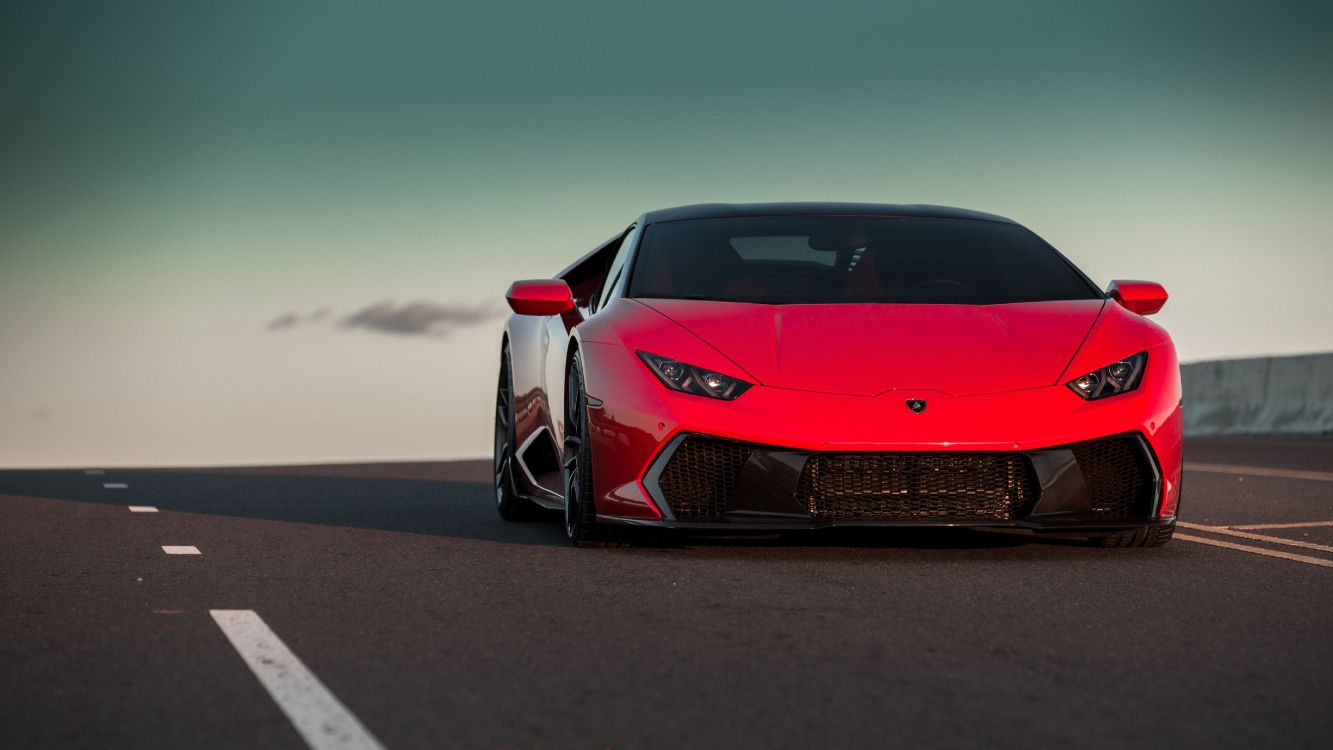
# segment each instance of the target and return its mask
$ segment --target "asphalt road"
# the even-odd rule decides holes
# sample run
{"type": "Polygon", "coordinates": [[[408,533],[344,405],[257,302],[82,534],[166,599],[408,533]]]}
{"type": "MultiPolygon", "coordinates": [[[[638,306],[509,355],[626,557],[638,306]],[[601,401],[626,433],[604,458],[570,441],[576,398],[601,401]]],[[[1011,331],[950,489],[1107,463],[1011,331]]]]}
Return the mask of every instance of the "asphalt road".
{"type": "Polygon", "coordinates": [[[496,515],[482,462],[216,470],[0,471],[0,747],[237,747],[538,748],[1194,746],[1333,747],[1333,441],[1208,441],[1189,444],[1183,511],[1182,537],[1157,550],[1099,550],[1077,544],[975,532],[828,534],[781,540],[690,540],[631,549],[583,550],[567,547],[557,522],[503,523],[496,515]],[[163,546],[194,546],[200,555],[167,555],[163,546]],[[155,506],[159,512],[129,512],[128,505],[155,506]]]}

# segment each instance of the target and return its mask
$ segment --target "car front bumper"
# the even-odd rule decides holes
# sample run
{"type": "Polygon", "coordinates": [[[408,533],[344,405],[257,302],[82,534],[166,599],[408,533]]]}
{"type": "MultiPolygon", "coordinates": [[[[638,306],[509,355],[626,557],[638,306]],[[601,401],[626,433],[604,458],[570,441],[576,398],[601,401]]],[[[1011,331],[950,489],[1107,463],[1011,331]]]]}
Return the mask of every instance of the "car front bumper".
{"type": "Polygon", "coordinates": [[[641,484],[662,515],[657,519],[602,519],[638,525],[703,530],[757,530],[806,529],[845,526],[949,526],[1022,528],[1034,531],[1107,532],[1172,522],[1160,513],[1163,486],[1161,469],[1146,440],[1138,432],[1030,451],[915,451],[823,452],[794,450],[687,433],[677,435],[652,463],[641,484]]]}
{"type": "MultiPolygon", "coordinates": [[[[1176,515],[1182,467],[1182,406],[1178,367],[1170,347],[1150,350],[1151,366],[1136,391],[1096,401],[1085,401],[1063,385],[961,397],[924,389],[901,389],[870,397],[807,392],[756,385],[733,402],[667,391],[626,349],[609,345],[584,346],[588,369],[589,417],[597,514],[604,522],[694,528],[804,528],[851,525],[920,525],[1003,526],[1041,530],[1114,530],[1170,523],[1176,515]],[[661,481],[673,458],[691,441],[715,441],[735,452],[722,489],[710,488],[715,506],[709,513],[682,513],[661,481]],[[1108,512],[1088,486],[1105,484],[1107,469],[1069,458],[1076,448],[1111,439],[1133,449],[1134,468],[1148,488],[1129,511],[1108,512]],[[968,476],[987,481],[992,503],[958,509],[950,504],[970,491],[968,476]],[[813,495],[801,483],[811,481],[807,467],[814,459],[843,475],[832,484],[818,484],[813,495]],[[995,488],[995,473],[1002,469],[1033,486],[1011,496],[995,488]],[[910,399],[925,399],[927,407],[917,414],[904,403],[910,399]],[[822,495],[849,501],[832,513],[822,495]],[[893,499],[910,499],[905,509],[893,509],[893,499]],[[869,512],[855,513],[858,502],[870,506],[869,512]],[[943,487],[930,484],[942,476],[950,480],[943,487]]],[[[702,480],[684,476],[675,488],[702,480]]]]}

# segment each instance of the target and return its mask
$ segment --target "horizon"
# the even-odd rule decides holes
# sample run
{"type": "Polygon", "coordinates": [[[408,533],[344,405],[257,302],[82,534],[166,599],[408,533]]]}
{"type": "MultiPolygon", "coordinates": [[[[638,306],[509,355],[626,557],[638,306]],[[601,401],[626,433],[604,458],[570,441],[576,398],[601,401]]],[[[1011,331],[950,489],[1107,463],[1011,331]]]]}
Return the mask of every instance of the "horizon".
{"type": "Polygon", "coordinates": [[[0,133],[7,163],[0,180],[0,342],[6,357],[0,396],[0,466],[250,465],[476,457],[488,450],[496,358],[509,281],[553,274],[651,209],[692,203],[809,200],[944,204],[1010,216],[1051,243],[1104,289],[1112,278],[1158,280],[1172,297],[1155,321],[1173,333],[1182,363],[1333,352],[1333,229],[1323,216],[1333,193],[1331,7],[1315,3],[1212,3],[1203,15],[1191,3],[890,6],[860,3],[747,7],[688,3],[663,10],[589,4],[581,16],[535,2],[519,8],[442,8],[423,1],[313,13],[257,1],[183,11],[171,5],[15,4],[0,31],[0,59],[12,92],[0,133]]]}

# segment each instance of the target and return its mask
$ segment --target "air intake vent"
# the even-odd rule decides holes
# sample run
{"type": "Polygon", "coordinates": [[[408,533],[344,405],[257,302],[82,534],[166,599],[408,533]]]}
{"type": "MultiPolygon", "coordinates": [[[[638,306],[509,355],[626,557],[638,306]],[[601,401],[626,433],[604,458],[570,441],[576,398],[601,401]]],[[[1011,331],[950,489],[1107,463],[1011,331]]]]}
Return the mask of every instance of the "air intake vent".
{"type": "Polygon", "coordinates": [[[752,447],[743,443],[690,437],[680,443],[664,468],[658,483],[675,517],[683,521],[723,521],[733,488],[752,451],[752,447]]]}
{"type": "Polygon", "coordinates": [[[985,520],[1011,520],[1025,513],[1037,497],[1038,489],[1031,463],[1022,454],[934,453],[875,453],[815,454],[808,460],[798,483],[797,495],[815,520],[850,519],[959,522],[985,520]]]}
{"type": "Polygon", "coordinates": [[[1090,498],[1093,513],[1107,520],[1126,519],[1146,519],[1150,513],[1155,489],[1154,472],[1138,440],[1130,435],[1085,442],[1069,446],[1082,470],[1090,498]]]}

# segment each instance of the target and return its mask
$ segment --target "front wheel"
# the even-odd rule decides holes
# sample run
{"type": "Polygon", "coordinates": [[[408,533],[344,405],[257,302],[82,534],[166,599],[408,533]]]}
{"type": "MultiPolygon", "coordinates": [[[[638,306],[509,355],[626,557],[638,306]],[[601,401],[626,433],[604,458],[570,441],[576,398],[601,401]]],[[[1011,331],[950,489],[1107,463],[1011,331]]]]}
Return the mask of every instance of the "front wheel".
{"type": "Polygon", "coordinates": [[[506,521],[518,521],[531,517],[534,509],[530,502],[518,495],[513,475],[515,455],[515,411],[510,352],[507,343],[502,349],[496,400],[493,464],[497,513],[506,521]]]}
{"type": "Polygon", "coordinates": [[[565,438],[563,448],[563,485],[565,492],[565,530],[568,539],[578,547],[623,546],[606,526],[597,522],[594,502],[588,420],[587,394],[585,389],[581,354],[576,351],[570,364],[567,378],[566,399],[565,438]]]}
{"type": "Polygon", "coordinates": [[[1172,523],[1168,525],[1147,527],[1124,533],[1092,537],[1089,540],[1093,546],[1104,547],[1161,547],[1171,540],[1176,525],[1172,523]]]}

